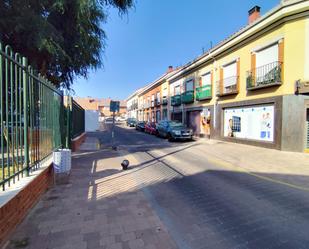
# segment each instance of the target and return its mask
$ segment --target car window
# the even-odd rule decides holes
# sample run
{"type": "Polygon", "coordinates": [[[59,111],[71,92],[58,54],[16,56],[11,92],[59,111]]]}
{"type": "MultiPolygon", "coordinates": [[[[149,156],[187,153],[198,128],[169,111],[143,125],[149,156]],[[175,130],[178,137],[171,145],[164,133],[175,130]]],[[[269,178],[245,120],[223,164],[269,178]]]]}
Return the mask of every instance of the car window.
{"type": "Polygon", "coordinates": [[[169,125],[172,127],[183,127],[183,124],[179,122],[176,122],[173,121],[169,122],[169,125]]]}

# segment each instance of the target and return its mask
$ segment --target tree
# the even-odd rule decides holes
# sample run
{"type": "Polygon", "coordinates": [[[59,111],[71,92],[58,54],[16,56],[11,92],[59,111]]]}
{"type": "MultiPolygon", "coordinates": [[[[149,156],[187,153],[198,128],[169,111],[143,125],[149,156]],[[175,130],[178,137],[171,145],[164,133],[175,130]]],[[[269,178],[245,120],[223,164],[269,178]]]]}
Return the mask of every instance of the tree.
{"type": "Polygon", "coordinates": [[[133,6],[133,0],[5,0],[0,2],[0,40],[5,44],[9,44],[17,52],[28,58],[31,63],[41,74],[45,76],[53,83],[57,86],[63,86],[70,89],[75,77],[79,76],[86,77],[90,69],[96,69],[102,66],[101,52],[104,52],[106,36],[101,24],[106,21],[107,10],[110,6],[118,8],[121,14],[128,12],[126,11],[133,6]]]}

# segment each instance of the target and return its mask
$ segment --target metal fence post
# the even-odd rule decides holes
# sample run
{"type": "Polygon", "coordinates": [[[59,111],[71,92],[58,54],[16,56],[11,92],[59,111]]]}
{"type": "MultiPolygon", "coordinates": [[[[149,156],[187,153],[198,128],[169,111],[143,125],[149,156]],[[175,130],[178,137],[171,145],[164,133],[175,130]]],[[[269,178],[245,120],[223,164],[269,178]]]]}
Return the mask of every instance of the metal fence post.
{"type": "Polygon", "coordinates": [[[28,90],[27,71],[27,60],[24,56],[22,59],[23,71],[23,102],[24,122],[24,161],[25,165],[27,168],[27,176],[29,176],[30,167],[29,162],[29,154],[28,127],[29,122],[28,103],[29,102],[28,95],[28,90]]]}

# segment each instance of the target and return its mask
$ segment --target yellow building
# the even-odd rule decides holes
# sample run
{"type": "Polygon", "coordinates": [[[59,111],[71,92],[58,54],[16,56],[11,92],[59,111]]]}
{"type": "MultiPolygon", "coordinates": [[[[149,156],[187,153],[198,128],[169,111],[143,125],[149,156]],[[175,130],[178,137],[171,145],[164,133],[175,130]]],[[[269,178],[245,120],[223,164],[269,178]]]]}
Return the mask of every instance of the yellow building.
{"type": "Polygon", "coordinates": [[[214,138],[291,151],[304,151],[309,145],[308,125],[309,119],[309,97],[305,95],[309,90],[306,85],[309,80],[309,1],[295,0],[286,0],[260,18],[260,9],[257,5],[249,11],[249,24],[216,46],[185,66],[176,74],[168,78],[170,98],[169,103],[169,118],[178,119],[194,129],[196,135],[204,134],[214,138]]]}

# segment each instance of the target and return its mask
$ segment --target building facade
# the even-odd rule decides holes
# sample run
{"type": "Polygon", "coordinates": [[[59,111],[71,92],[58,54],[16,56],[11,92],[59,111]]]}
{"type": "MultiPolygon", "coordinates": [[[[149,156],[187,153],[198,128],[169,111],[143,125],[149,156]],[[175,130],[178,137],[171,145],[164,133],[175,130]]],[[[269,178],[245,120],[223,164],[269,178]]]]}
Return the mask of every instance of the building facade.
{"type": "Polygon", "coordinates": [[[139,109],[138,102],[139,98],[138,95],[142,90],[143,89],[139,89],[136,91],[126,99],[127,109],[127,118],[132,118],[139,119],[139,109]]]}
{"type": "Polygon", "coordinates": [[[242,143],[290,151],[303,151],[309,149],[309,16],[309,1],[295,0],[285,0],[263,16],[260,16],[260,9],[257,5],[249,11],[249,21],[248,25],[179,70],[165,79],[168,84],[168,100],[167,111],[169,119],[178,120],[192,128],[196,136],[204,136],[238,143],[242,143]]]}
{"type": "MultiPolygon", "coordinates": [[[[110,105],[111,99],[109,98],[103,99],[87,97],[83,98],[81,97],[77,97],[76,99],[75,97],[75,101],[86,110],[100,111],[99,112],[100,117],[110,117],[113,115],[110,111],[110,105]]],[[[127,107],[126,101],[121,100],[120,105],[119,112],[115,115],[122,116],[126,115],[127,107]]]]}

